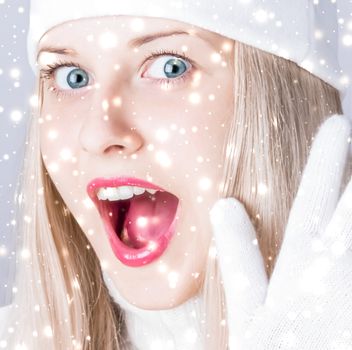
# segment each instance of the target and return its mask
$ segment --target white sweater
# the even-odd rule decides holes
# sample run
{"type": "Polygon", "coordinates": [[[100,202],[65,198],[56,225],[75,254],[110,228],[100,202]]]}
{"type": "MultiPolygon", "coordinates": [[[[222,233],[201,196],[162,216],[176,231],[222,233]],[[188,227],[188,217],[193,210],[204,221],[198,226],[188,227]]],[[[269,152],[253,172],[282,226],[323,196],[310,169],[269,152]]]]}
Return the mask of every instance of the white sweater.
{"type": "Polygon", "coordinates": [[[201,333],[201,320],[202,300],[199,295],[192,298],[175,308],[166,310],[146,310],[138,308],[126,301],[112,284],[111,280],[107,275],[103,274],[105,282],[113,299],[125,312],[125,318],[129,337],[135,349],[140,350],[199,350],[204,349],[203,340],[201,333]]]}
{"type": "MultiPolygon", "coordinates": [[[[144,310],[136,307],[125,300],[113,285],[109,277],[104,274],[104,279],[111,295],[116,303],[118,303],[125,313],[125,318],[130,341],[132,344],[132,350],[197,350],[204,349],[201,335],[201,319],[200,319],[202,304],[202,299],[198,296],[193,297],[181,305],[175,308],[167,310],[144,310]]],[[[0,308],[0,335],[5,334],[1,328],[10,310],[10,305],[0,308]]]]}

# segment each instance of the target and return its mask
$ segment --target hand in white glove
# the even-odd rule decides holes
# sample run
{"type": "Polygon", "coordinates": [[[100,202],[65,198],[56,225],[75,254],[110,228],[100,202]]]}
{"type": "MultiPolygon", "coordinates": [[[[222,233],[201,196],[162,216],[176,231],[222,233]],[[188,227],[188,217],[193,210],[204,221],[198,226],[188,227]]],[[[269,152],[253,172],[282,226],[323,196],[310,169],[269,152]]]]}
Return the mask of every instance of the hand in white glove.
{"type": "Polygon", "coordinates": [[[291,210],[282,246],[272,275],[269,282],[265,272],[263,260],[256,241],[255,230],[242,204],[234,198],[219,199],[210,211],[210,215],[226,297],[227,317],[230,338],[229,345],[231,350],[320,349],[336,349],[343,350],[352,349],[352,180],[350,180],[338,202],[343,172],[348,156],[351,127],[348,118],[341,116],[333,116],[322,125],[312,147],[299,189],[291,210]]]}

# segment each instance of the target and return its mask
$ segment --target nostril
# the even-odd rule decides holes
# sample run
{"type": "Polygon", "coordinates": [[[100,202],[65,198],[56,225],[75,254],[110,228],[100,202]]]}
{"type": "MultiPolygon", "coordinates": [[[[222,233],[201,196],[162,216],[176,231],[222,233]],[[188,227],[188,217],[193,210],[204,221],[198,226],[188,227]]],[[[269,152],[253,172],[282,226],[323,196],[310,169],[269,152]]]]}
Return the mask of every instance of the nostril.
{"type": "Polygon", "coordinates": [[[118,152],[120,155],[125,148],[125,146],[119,145],[112,145],[108,147],[104,152],[105,153],[110,153],[115,151],[119,151],[118,152]]]}
{"type": "Polygon", "coordinates": [[[136,153],[143,147],[144,143],[141,143],[139,147],[132,147],[121,145],[112,145],[105,149],[104,153],[108,154],[112,152],[116,152],[119,154],[124,154],[125,152],[126,157],[128,154],[128,156],[132,155],[136,153]]]}

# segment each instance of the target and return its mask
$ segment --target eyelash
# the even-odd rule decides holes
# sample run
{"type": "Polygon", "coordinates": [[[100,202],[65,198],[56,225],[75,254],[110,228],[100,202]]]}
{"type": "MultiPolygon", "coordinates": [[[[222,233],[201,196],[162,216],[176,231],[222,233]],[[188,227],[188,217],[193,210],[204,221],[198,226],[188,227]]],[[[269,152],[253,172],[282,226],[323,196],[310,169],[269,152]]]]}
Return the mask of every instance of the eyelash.
{"type": "MultiPolygon", "coordinates": [[[[152,79],[152,84],[167,84],[167,89],[171,83],[171,85],[180,83],[186,80],[193,69],[192,68],[193,66],[197,66],[195,62],[184,53],[180,53],[174,50],[169,50],[159,49],[161,50],[153,51],[149,54],[145,55],[144,59],[144,63],[148,62],[155,58],[165,55],[168,55],[183,59],[191,63],[191,68],[187,70],[184,74],[179,77],[175,78],[166,78],[152,79]]],[[[46,79],[52,81],[55,70],[61,67],[73,67],[71,66],[77,67],[82,70],[85,70],[81,65],[72,61],[60,61],[60,60],[56,63],[47,65],[48,68],[40,70],[41,78],[46,79]]],[[[68,91],[58,89],[53,85],[47,87],[59,97],[62,96],[71,96],[76,94],[75,90],[80,90],[78,89],[66,90],[68,91]]]]}

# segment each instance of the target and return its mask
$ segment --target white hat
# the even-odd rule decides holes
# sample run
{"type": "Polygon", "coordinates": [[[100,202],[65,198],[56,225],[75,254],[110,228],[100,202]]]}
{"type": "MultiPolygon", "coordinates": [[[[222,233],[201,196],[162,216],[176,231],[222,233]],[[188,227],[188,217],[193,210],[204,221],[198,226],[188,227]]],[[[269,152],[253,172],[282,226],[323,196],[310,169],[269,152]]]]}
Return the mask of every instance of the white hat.
{"type": "Polygon", "coordinates": [[[44,33],[53,27],[64,22],[86,17],[94,17],[112,15],[124,15],[166,18],[192,24],[285,58],[295,62],[342,92],[348,87],[348,80],[340,69],[338,59],[338,34],[337,13],[335,0],[200,0],[126,0],[62,0],[58,1],[50,0],[31,0],[30,21],[27,44],[29,62],[36,75],[36,65],[37,45],[44,33]]]}

